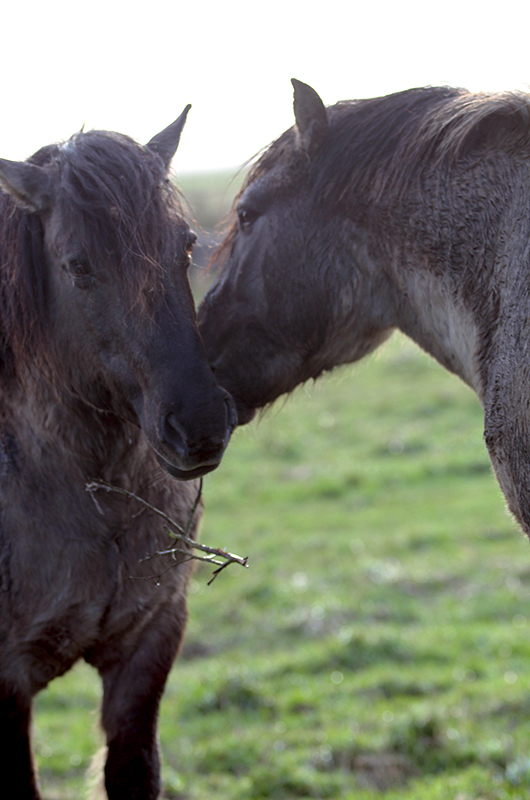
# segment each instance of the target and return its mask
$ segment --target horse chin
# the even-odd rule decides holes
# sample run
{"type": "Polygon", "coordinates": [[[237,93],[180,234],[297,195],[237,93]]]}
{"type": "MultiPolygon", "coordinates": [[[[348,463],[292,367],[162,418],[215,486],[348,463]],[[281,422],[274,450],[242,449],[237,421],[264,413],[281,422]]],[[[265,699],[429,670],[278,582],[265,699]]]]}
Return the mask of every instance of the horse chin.
{"type": "Polygon", "coordinates": [[[210,464],[204,464],[194,468],[188,469],[182,469],[169,462],[157,453],[156,455],[156,459],[164,471],[174,478],[181,481],[187,481],[202,477],[204,475],[216,469],[219,465],[220,461],[210,464]]]}
{"type": "Polygon", "coordinates": [[[256,409],[242,404],[236,403],[237,422],[238,426],[247,424],[253,420],[256,414],[256,409]]]}

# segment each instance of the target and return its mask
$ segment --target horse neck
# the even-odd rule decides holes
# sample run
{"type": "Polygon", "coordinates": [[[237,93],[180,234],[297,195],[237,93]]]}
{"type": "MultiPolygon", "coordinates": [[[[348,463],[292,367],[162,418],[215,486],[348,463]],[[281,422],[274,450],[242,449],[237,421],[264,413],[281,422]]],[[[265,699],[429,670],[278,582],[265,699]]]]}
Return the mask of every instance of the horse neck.
{"type": "Polygon", "coordinates": [[[406,256],[401,252],[399,256],[392,259],[392,267],[398,287],[396,307],[396,326],[447,369],[457,375],[482,397],[482,382],[477,358],[479,334],[479,323],[472,311],[466,304],[449,276],[437,273],[415,253],[406,256]]]}
{"type": "Polygon", "coordinates": [[[527,235],[519,236],[521,221],[520,209],[528,206],[528,171],[500,157],[463,174],[453,174],[447,182],[433,181],[402,204],[377,215],[377,219],[370,229],[371,250],[379,270],[387,275],[392,285],[394,324],[445,367],[459,376],[483,399],[491,334],[497,325],[499,281],[508,241],[511,247],[518,236],[526,247],[527,235]]]}

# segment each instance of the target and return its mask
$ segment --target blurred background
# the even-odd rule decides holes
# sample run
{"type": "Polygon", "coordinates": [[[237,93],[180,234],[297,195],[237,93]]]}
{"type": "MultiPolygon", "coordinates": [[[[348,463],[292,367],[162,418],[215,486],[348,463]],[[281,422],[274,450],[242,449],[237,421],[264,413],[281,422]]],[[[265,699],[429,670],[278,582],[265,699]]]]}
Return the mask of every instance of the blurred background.
{"type": "MultiPolygon", "coordinates": [[[[483,446],[481,410],[473,394],[403,338],[396,337],[373,358],[305,388],[235,435],[221,468],[206,479],[203,542],[249,556],[250,570],[229,569],[208,588],[209,570],[198,568],[190,588],[190,620],[185,647],[172,674],[160,714],[166,800],[338,798],[349,800],[498,800],[527,798],[530,787],[530,607],[530,549],[506,512],[483,446]]],[[[450,84],[476,90],[527,89],[530,9],[516,2],[348,2],[333,0],[321,5],[275,0],[266,2],[94,2],[83,4],[54,0],[39,4],[22,0],[2,8],[0,156],[22,160],[43,145],[67,138],[82,127],[120,130],[144,143],[173,120],[189,101],[193,104],[173,167],[202,237],[192,276],[198,298],[210,279],[202,270],[206,250],[241,181],[247,161],[293,123],[291,76],[313,85],[327,105],[343,99],[374,96],[425,84],[450,84]]],[[[85,794],[87,766],[101,741],[97,732],[98,678],[82,664],[39,696],[35,720],[36,753],[45,800],[77,800],[85,794]]]]}

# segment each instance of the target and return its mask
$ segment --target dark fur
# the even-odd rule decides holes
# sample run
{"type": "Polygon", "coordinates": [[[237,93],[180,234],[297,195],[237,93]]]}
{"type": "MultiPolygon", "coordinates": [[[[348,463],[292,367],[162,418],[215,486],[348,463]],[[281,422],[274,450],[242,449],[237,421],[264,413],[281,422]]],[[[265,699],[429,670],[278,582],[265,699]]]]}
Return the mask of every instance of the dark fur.
{"type": "Polygon", "coordinates": [[[185,526],[196,496],[196,483],[178,483],[167,473],[196,476],[216,467],[230,431],[230,402],[210,373],[196,329],[193,305],[186,275],[190,234],[158,153],[114,133],[80,133],[64,145],[42,149],[31,160],[42,172],[9,162],[0,176],[10,196],[0,196],[0,742],[4,784],[20,800],[36,800],[39,796],[31,755],[29,732],[32,696],[82,658],[99,670],[103,683],[102,721],[108,747],[104,779],[109,800],[156,800],[160,787],[156,725],[160,697],[183,634],[186,618],[186,585],[189,572],[186,556],[141,559],[171,545],[162,520],[133,499],[110,493],[87,494],[87,481],[102,480],[135,493],[185,526]]]}
{"type": "Polygon", "coordinates": [[[530,534],[530,420],[527,401],[530,383],[530,293],[528,275],[530,268],[530,96],[521,93],[475,94],[452,88],[420,88],[376,99],[340,103],[325,110],[311,88],[294,81],[296,124],[268,148],[253,167],[236,203],[237,211],[217,257],[225,268],[200,309],[200,328],[219,381],[234,394],[241,423],[283,393],[337,365],[355,361],[378,346],[397,327],[475,389],[485,409],[485,437],[493,465],[511,511],[530,534]]]}

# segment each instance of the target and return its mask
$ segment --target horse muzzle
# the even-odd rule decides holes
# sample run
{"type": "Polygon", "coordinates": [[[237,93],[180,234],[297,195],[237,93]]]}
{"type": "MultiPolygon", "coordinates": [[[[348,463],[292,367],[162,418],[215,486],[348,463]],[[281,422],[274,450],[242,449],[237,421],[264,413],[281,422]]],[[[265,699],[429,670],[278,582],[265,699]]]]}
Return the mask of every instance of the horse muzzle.
{"type": "Polygon", "coordinates": [[[158,443],[152,445],[160,464],[165,471],[179,480],[191,480],[206,474],[219,466],[233,431],[238,421],[235,406],[230,395],[221,388],[224,415],[214,423],[207,425],[203,419],[194,425],[189,420],[181,419],[176,412],[170,411],[162,417],[159,428],[158,443]]]}

